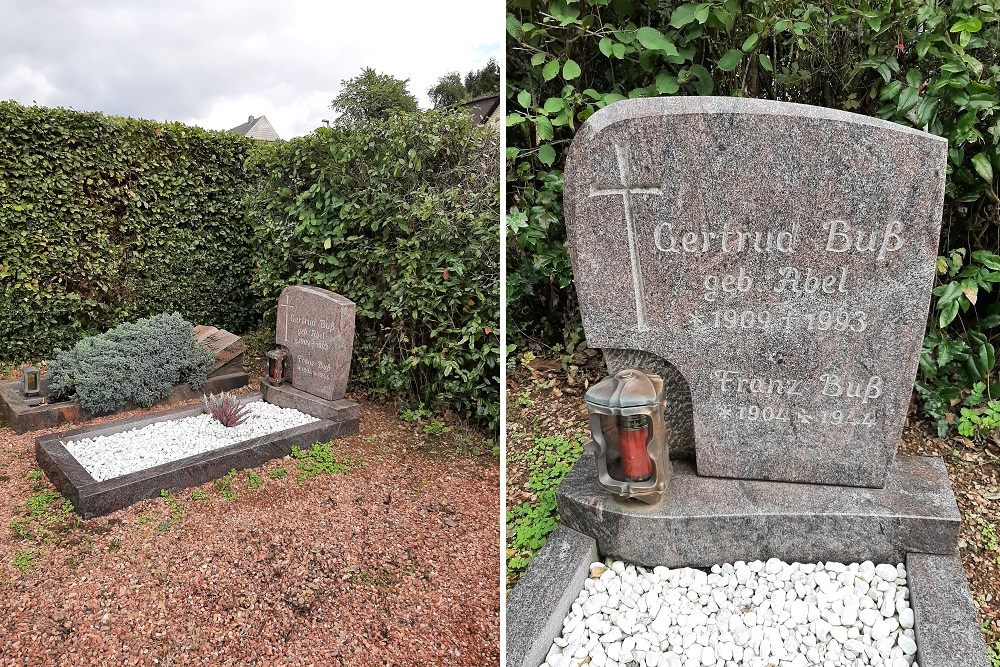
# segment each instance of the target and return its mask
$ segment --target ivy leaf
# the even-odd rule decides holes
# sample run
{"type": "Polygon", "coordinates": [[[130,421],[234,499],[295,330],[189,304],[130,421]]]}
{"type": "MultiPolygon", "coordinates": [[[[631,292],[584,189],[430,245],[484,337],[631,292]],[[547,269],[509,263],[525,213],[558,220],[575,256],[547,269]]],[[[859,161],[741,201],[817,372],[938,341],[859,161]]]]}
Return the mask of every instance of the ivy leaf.
{"type": "Polygon", "coordinates": [[[656,76],[655,84],[656,90],[661,94],[669,94],[671,95],[679,91],[679,86],[676,77],[663,72],[656,76]]]}
{"type": "Polygon", "coordinates": [[[613,42],[610,38],[606,37],[602,37],[599,42],[598,47],[602,54],[608,57],[612,57],[612,52],[613,42]]]}
{"type": "Polygon", "coordinates": [[[517,97],[517,101],[519,105],[526,109],[530,107],[531,103],[531,95],[527,90],[523,90],[518,93],[517,97]]]}
{"type": "Polygon", "coordinates": [[[695,17],[696,5],[692,4],[686,4],[676,8],[671,15],[670,25],[675,28],[680,28],[694,21],[695,17]]]}
{"type": "Polygon", "coordinates": [[[544,144],[539,147],[538,158],[541,163],[547,166],[552,166],[555,160],[555,150],[550,144],[544,144]]]}
{"type": "Polygon", "coordinates": [[[563,78],[568,81],[572,80],[580,76],[581,72],[580,66],[572,59],[568,59],[563,68],[563,78]]]}
{"type": "Polygon", "coordinates": [[[730,49],[719,59],[718,64],[719,69],[727,72],[732,71],[737,67],[743,55],[743,51],[736,49],[730,49]]]}
{"type": "Polygon", "coordinates": [[[636,35],[641,45],[645,48],[663,52],[664,54],[674,56],[679,55],[677,48],[668,38],[655,28],[644,26],[637,30],[636,35]]]}
{"type": "Polygon", "coordinates": [[[535,120],[536,128],[536,132],[539,139],[544,140],[551,140],[553,137],[553,127],[549,119],[539,115],[535,120]]]}
{"type": "Polygon", "coordinates": [[[545,81],[549,81],[556,77],[560,68],[560,64],[558,59],[553,59],[546,64],[542,71],[542,76],[545,81]]]}
{"type": "Polygon", "coordinates": [[[556,113],[565,108],[565,99],[555,97],[551,97],[546,100],[542,108],[548,113],[556,113]]]}
{"type": "Polygon", "coordinates": [[[939,318],[939,325],[942,329],[946,327],[954,320],[958,313],[959,305],[957,301],[951,301],[942,308],[939,318]]]}
{"type": "Polygon", "coordinates": [[[992,185],[994,177],[993,168],[988,156],[985,152],[981,152],[973,156],[971,160],[977,174],[987,182],[992,185]]]}
{"type": "Polygon", "coordinates": [[[612,47],[612,52],[615,58],[620,60],[624,58],[626,51],[626,46],[621,43],[615,43],[612,47]]]}

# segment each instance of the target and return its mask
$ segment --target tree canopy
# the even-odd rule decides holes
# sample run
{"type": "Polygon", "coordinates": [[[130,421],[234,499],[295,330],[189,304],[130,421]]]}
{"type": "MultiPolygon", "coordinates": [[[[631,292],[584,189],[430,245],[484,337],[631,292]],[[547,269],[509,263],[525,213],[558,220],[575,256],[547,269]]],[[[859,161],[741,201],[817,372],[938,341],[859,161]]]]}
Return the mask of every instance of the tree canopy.
{"type": "Polygon", "coordinates": [[[349,125],[360,121],[377,119],[383,120],[393,113],[418,111],[417,100],[409,91],[407,85],[409,80],[398,79],[390,75],[379,73],[372,68],[364,68],[360,75],[342,81],[342,90],[332,101],[330,107],[340,113],[336,123],[349,125]]]}

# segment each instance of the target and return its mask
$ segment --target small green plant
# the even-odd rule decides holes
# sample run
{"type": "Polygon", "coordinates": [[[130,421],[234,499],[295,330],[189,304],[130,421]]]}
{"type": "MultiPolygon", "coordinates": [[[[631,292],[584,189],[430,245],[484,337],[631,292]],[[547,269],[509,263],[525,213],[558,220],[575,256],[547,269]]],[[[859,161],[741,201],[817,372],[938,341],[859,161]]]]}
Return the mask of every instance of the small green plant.
{"type": "Polygon", "coordinates": [[[556,528],[558,520],[555,490],[583,452],[583,437],[548,436],[536,438],[532,447],[519,457],[531,463],[526,487],[534,493],[536,499],[513,507],[507,513],[506,521],[507,533],[507,553],[508,585],[512,585],[529,564],[535,552],[544,545],[548,535],[556,528]]]}
{"type": "Polygon", "coordinates": [[[255,490],[259,489],[263,484],[263,480],[256,472],[252,470],[248,470],[246,475],[247,483],[250,489],[255,490]]]}
{"type": "Polygon", "coordinates": [[[36,469],[31,471],[26,474],[26,479],[35,481],[40,480],[43,476],[43,471],[36,469]]]}
{"type": "Polygon", "coordinates": [[[58,492],[41,492],[33,495],[25,500],[25,505],[31,517],[39,517],[48,512],[52,503],[62,497],[58,492]]]}
{"type": "Polygon", "coordinates": [[[268,473],[268,477],[272,479],[283,479],[287,474],[287,468],[283,467],[280,467],[273,470],[268,473]]]}
{"type": "Polygon", "coordinates": [[[13,565],[18,569],[23,572],[35,566],[37,559],[39,555],[37,551],[33,550],[16,551],[13,558],[13,565]]]}
{"type": "Polygon", "coordinates": [[[206,492],[202,489],[197,490],[192,492],[191,495],[192,500],[201,501],[206,500],[207,496],[206,492]]]}
{"type": "Polygon", "coordinates": [[[166,502],[170,515],[170,519],[175,523],[181,522],[185,517],[185,512],[181,503],[177,497],[170,493],[166,489],[162,489],[160,495],[166,502]]]}
{"type": "Polygon", "coordinates": [[[403,410],[400,415],[401,420],[407,423],[416,423],[428,418],[431,416],[431,412],[423,408],[408,409],[408,408],[403,410]]]}
{"type": "Polygon", "coordinates": [[[979,381],[973,385],[969,396],[965,400],[965,406],[960,409],[958,424],[958,431],[961,435],[981,440],[1000,427],[1000,400],[992,399],[984,402],[985,383],[979,381]]]}
{"type": "Polygon", "coordinates": [[[103,334],[86,337],[68,351],[56,350],[54,359],[49,362],[50,391],[54,397],[78,400],[82,408],[93,414],[108,413],[128,403],[143,407],[151,407],[168,395],[178,383],[185,382],[195,388],[203,386],[215,357],[195,336],[193,326],[177,313],[158,315],[114,327],[103,334]]]}
{"type": "Polygon", "coordinates": [[[235,501],[237,496],[234,485],[237,471],[234,469],[225,475],[215,480],[213,484],[218,492],[225,500],[230,502],[235,501]]]}
{"type": "Polygon", "coordinates": [[[217,397],[214,393],[203,397],[205,407],[214,419],[227,428],[237,426],[245,422],[249,415],[249,407],[241,403],[240,399],[232,393],[223,391],[217,397]]]}
{"type": "Polygon", "coordinates": [[[433,437],[441,437],[450,432],[452,429],[440,421],[433,421],[426,424],[422,429],[424,434],[433,437]]]}
{"type": "Polygon", "coordinates": [[[296,481],[301,484],[316,476],[324,474],[333,474],[347,472],[353,466],[342,456],[338,457],[330,442],[314,444],[310,449],[306,450],[293,446],[291,454],[296,461],[296,481]]]}
{"type": "Polygon", "coordinates": [[[37,538],[37,535],[33,529],[31,520],[27,518],[20,518],[12,521],[10,526],[12,536],[18,540],[33,540],[37,538]]]}

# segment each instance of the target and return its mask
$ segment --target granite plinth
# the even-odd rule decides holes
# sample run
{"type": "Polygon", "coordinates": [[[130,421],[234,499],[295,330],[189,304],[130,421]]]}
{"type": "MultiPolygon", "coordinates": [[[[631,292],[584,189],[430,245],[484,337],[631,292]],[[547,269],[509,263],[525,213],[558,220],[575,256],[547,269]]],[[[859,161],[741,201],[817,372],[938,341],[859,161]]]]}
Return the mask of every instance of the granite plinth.
{"type": "Polygon", "coordinates": [[[562,623],[587,578],[590,564],[599,558],[594,539],[561,525],[548,538],[544,547],[539,551],[523,576],[507,598],[506,649],[506,667],[536,667],[545,662],[546,654],[552,641],[562,631],[562,623]]]}
{"type": "MultiPolygon", "coordinates": [[[[10,427],[18,434],[56,427],[66,423],[79,423],[96,417],[87,413],[75,401],[63,401],[32,406],[20,392],[21,385],[20,381],[0,383],[0,412],[10,427]]],[[[165,399],[156,406],[167,406],[193,399],[201,398],[205,394],[229,391],[246,386],[249,382],[249,376],[241,370],[209,377],[204,386],[196,390],[185,384],[177,385],[165,399]]],[[[110,414],[119,414],[137,409],[138,406],[127,404],[110,414]]],[[[42,376],[42,396],[48,399],[48,377],[42,376]]]]}
{"type": "MultiPolygon", "coordinates": [[[[154,422],[203,414],[203,405],[173,409],[36,438],[35,456],[39,465],[59,491],[72,502],[76,511],[85,519],[103,515],[128,506],[140,500],[158,496],[163,489],[173,491],[202,484],[222,476],[232,470],[256,467],[272,459],[290,454],[293,445],[305,449],[317,443],[354,434],[357,430],[358,420],[333,421],[323,420],[262,436],[104,481],[96,481],[65,447],[64,442],[85,437],[90,438],[142,427],[154,422]]],[[[240,398],[243,403],[261,399],[259,393],[240,398]]]]}
{"type": "Polygon", "coordinates": [[[676,462],[663,502],[652,506],[615,499],[597,485],[595,462],[589,452],[581,458],[556,491],[561,524],[595,538],[601,554],[642,565],[707,567],[719,563],[776,557],[788,561],[901,562],[907,552],[949,554],[957,552],[960,516],[943,461],[933,457],[900,456],[890,469],[885,489],[874,489],[701,477],[687,462],[676,462]]]}
{"type": "Polygon", "coordinates": [[[914,627],[918,649],[917,658],[921,667],[989,667],[984,639],[978,624],[975,605],[967,584],[961,561],[957,555],[938,555],[913,553],[907,555],[906,564],[915,622],[914,627]]]}
{"type": "Polygon", "coordinates": [[[285,408],[292,408],[314,417],[336,421],[357,421],[359,417],[359,405],[354,401],[343,398],[331,401],[307,393],[287,384],[275,386],[268,383],[267,379],[262,377],[260,381],[260,390],[264,401],[285,408]]]}
{"type": "MultiPolygon", "coordinates": [[[[690,424],[700,474],[726,477],[874,487],[883,486],[894,457],[911,396],[935,271],[947,158],[947,140],[902,125],[838,110],[766,100],[716,97],[666,97],[617,101],[593,114],[575,135],[565,168],[564,206],[569,253],[588,346],[604,350],[651,354],[673,365],[678,379],[668,375],[667,406],[683,430],[690,424]]],[[[671,449],[690,449],[690,443],[672,442],[671,449]]]]}

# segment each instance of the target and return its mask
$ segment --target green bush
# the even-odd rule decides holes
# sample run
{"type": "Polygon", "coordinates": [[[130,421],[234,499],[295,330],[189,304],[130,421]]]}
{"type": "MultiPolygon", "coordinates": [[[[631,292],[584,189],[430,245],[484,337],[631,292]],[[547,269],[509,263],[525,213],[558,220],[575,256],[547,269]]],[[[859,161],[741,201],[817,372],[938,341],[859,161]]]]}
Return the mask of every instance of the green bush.
{"type": "Polygon", "coordinates": [[[242,200],[251,179],[243,165],[255,142],[223,132],[210,132],[180,124],[112,117],[57,108],[26,107],[12,102],[0,102],[0,310],[0,360],[16,361],[47,356],[54,348],[70,346],[87,333],[98,333],[118,323],[162,312],[178,311],[191,320],[240,332],[255,319],[255,302],[249,291],[252,268],[252,233],[244,216],[242,200]]]}
{"type": "Polygon", "coordinates": [[[48,363],[50,392],[54,397],[75,398],[86,411],[95,414],[110,412],[128,403],[143,407],[151,407],[166,397],[178,383],[187,383],[197,390],[204,385],[216,357],[196,339],[192,325],[177,314],[163,314],[115,327],[103,334],[86,337],[68,351],[57,350],[54,359],[48,363]]]}
{"type": "Polygon", "coordinates": [[[497,133],[488,127],[474,127],[464,115],[441,111],[397,114],[385,120],[317,130],[313,134],[278,145],[251,164],[264,175],[251,207],[260,259],[254,289],[272,309],[283,286],[300,283],[325,287],[357,302],[357,323],[352,382],[376,394],[401,394],[431,409],[448,410],[496,430],[499,416],[499,174],[497,133]]]}
{"type": "Polygon", "coordinates": [[[663,95],[734,95],[805,103],[853,111],[928,130],[949,140],[949,160],[938,288],[917,384],[929,412],[939,417],[944,428],[955,418],[949,411],[976,381],[985,381],[990,395],[1000,396],[991,384],[1000,312],[992,287],[1000,278],[1000,213],[996,174],[1000,174],[1000,0],[853,2],[842,0],[821,3],[798,0],[732,0],[692,3],[615,0],[509,0],[508,30],[508,320],[513,334],[557,341],[579,324],[561,214],[562,167],[569,142],[582,122],[601,107],[624,98],[663,95]]]}

